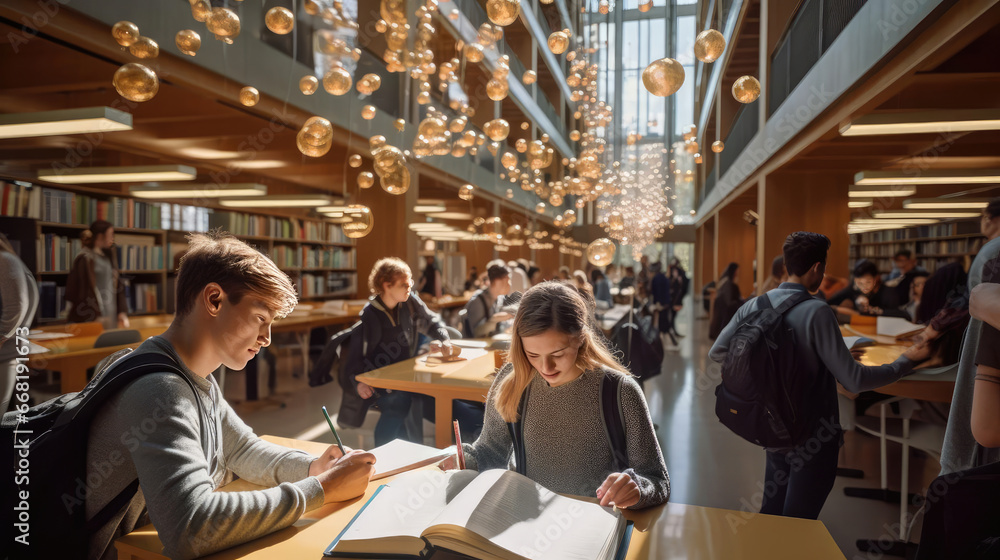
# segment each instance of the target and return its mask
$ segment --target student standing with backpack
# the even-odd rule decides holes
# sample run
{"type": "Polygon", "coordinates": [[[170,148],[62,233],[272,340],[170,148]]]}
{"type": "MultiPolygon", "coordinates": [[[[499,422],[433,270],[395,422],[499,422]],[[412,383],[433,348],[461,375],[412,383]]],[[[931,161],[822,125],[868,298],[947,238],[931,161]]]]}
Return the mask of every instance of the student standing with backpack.
{"type": "Polygon", "coordinates": [[[856,393],[890,384],[910,372],[918,361],[925,359],[928,353],[925,345],[914,345],[893,363],[879,366],[864,366],[855,361],[843,341],[834,312],[824,301],[813,297],[824,277],[830,241],[825,235],[798,231],[787,238],[783,250],[788,280],[769,292],[744,304],[718,337],[709,354],[712,360],[723,363],[716,410],[722,422],[743,437],[766,448],[766,472],[761,513],[816,519],[834,483],[839,449],[842,443],[836,383],[840,382],[847,390],[856,393]]]}
{"type": "MultiPolygon", "coordinates": [[[[488,394],[485,424],[481,436],[472,444],[463,444],[467,469],[512,468],[555,492],[597,497],[601,504],[638,509],[665,503],[669,495],[669,477],[641,389],[601,341],[590,320],[591,309],[575,289],[560,282],[546,282],[527,290],[515,315],[509,360],[499,373],[488,394]]],[[[442,464],[442,469],[455,468],[454,456],[442,464]]]]}
{"type": "Polygon", "coordinates": [[[319,457],[262,441],[231,409],[211,373],[221,365],[239,371],[260,349],[269,345],[271,321],[289,314],[297,300],[292,282],[267,257],[230,235],[213,233],[189,235],[190,249],[182,260],[176,283],[177,312],[165,334],[148,339],[134,351],[114,354],[111,366],[100,364],[96,376],[80,394],[69,394],[29,410],[23,423],[11,413],[3,417],[4,437],[11,428],[34,431],[30,444],[31,478],[21,490],[31,493],[31,547],[9,549],[10,558],[116,558],[115,539],[150,521],[156,526],[167,557],[192,559],[289,527],[305,512],[334,501],[344,501],[362,495],[373,472],[374,456],[353,450],[343,457],[335,444],[319,457]],[[269,489],[228,493],[215,490],[233,480],[234,475],[269,489]]]}

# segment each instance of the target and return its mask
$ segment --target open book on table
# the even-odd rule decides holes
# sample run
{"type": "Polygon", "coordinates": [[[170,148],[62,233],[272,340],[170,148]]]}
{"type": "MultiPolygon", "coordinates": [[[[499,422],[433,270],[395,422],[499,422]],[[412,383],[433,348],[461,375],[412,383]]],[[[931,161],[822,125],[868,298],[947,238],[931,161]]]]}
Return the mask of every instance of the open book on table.
{"type": "Polygon", "coordinates": [[[632,526],[617,512],[597,504],[558,495],[516,472],[492,469],[481,473],[469,470],[444,472],[424,470],[405,474],[378,488],[372,497],[325,551],[326,556],[357,558],[423,558],[440,549],[474,558],[493,560],[559,559],[564,560],[612,560],[625,557],[632,526]]]}

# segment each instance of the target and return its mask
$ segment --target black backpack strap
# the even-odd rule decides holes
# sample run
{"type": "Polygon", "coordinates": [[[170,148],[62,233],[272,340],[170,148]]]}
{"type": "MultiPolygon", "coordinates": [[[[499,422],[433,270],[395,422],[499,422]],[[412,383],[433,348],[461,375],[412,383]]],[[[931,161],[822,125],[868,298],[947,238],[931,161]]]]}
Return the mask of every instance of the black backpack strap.
{"type": "Polygon", "coordinates": [[[602,378],[601,387],[601,405],[603,417],[612,448],[614,472],[621,472],[628,468],[627,442],[625,433],[623,412],[621,406],[620,392],[622,381],[619,377],[606,372],[602,378]]]}
{"type": "Polygon", "coordinates": [[[509,433],[512,441],[516,472],[526,476],[526,452],[523,437],[523,419],[529,392],[530,384],[522,394],[518,409],[518,419],[514,422],[507,423],[509,433]]]}
{"type": "Polygon", "coordinates": [[[85,524],[85,531],[89,533],[95,532],[105,525],[116,514],[129,504],[139,490],[139,481],[137,477],[131,483],[109,502],[92,518],[85,524]]]}
{"type": "MultiPolygon", "coordinates": [[[[813,299],[813,296],[807,292],[803,291],[797,291],[796,293],[790,296],[781,303],[775,310],[777,313],[782,315],[800,303],[813,299]]],[[[762,294],[762,298],[769,303],[769,298],[762,294]]]]}

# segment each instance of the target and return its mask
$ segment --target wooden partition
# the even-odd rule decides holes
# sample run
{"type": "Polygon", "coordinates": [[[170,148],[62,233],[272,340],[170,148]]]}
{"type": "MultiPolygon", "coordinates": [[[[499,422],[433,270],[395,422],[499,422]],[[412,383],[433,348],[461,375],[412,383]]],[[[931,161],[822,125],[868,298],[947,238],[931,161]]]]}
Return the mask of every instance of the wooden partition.
{"type": "Polygon", "coordinates": [[[783,244],[788,234],[797,231],[810,231],[823,234],[831,239],[832,244],[828,257],[827,274],[843,278],[848,276],[849,237],[847,231],[847,225],[850,220],[850,210],[848,206],[848,188],[852,181],[852,175],[845,173],[795,173],[783,172],[767,176],[762,197],[764,201],[762,246],[757,249],[761,265],[769,270],[771,261],[781,253],[783,244]]]}
{"type": "Polygon", "coordinates": [[[747,297],[754,293],[754,260],[756,256],[757,232],[756,227],[747,222],[744,218],[745,211],[756,211],[756,188],[753,191],[728,204],[717,213],[717,228],[716,281],[731,261],[739,264],[737,280],[742,296],[747,297]]]}

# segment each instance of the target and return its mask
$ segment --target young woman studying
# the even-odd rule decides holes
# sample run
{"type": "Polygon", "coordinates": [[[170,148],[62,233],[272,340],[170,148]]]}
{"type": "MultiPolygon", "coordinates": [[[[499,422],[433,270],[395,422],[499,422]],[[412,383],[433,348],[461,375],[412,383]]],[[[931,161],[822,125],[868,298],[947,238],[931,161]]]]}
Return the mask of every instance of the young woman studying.
{"type": "MultiPolygon", "coordinates": [[[[586,302],[573,288],[557,282],[545,282],[526,291],[515,316],[508,364],[504,365],[489,391],[483,432],[473,444],[463,444],[466,467],[482,471],[494,468],[515,468],[552,491],[581,496],[596,496],[602,504],[637,509],[661,504],[669,499],[669,477],[640,386],[601,342],[591,326],[586,302]],[[624,434],[624,453],[616,453],[602,404],[605,377],[615,384],[624,434]],[[513,433],[523,442],[523,463],[518,467],[513,433]]],[[[455,468],[454,458],[443,462],[442,469],[455,468]]]]}

